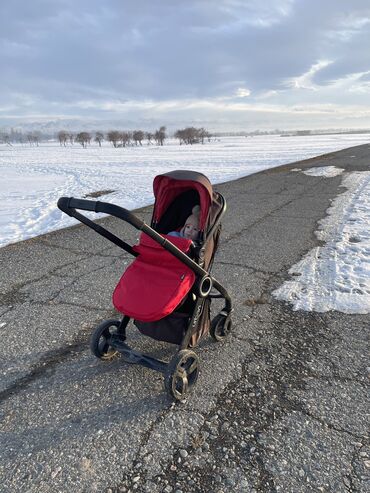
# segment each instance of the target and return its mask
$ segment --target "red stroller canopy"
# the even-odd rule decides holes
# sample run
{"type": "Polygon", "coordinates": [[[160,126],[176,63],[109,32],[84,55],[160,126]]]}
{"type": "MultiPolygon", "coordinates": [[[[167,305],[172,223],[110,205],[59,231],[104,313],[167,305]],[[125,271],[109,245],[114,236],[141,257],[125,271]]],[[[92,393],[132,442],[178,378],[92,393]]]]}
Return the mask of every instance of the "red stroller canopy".
{"type": "Polygon", "coordinates": [[[178,170],[154,177],[153,187],[154,195],[156,200],[153,215],[154,222],[158,222],[169,205],[175,198],[184,192],[190,190],[194,190],[198,192],[200,200],[200,207],[201,211],[200,218],[200,228],[203,232],[206,225],[213,194],[212,185],[206,176],[199,172],[191,171],[178,170]]]}

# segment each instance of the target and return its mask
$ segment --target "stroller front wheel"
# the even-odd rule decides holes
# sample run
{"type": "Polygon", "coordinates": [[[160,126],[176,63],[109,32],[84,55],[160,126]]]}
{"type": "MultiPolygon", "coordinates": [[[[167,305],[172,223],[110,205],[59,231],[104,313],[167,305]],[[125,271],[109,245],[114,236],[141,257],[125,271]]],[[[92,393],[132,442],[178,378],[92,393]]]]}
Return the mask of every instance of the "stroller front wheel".
{"type": "Polygon", "coordinates": [[[111,319],[103,322],[96,328],[91,337],[90,342],[90,348],[93,355],[102,360],[110,360],[119,352],[111,348],[109,344],[110,337],[114,332],[116,333],[121,321],[117,320],[111,319]]]}
{"type": "Polygon", "coordinates": [[[193,351],[184,349],[180,351],[173,357],[168,366],[165,376],[165,387],[169,395],[173,398],[180,401],[185,399],[188,394],[190,393],[198,378],[199,372],[199,359],[196,353],[193,351]]]}
{"type": "Polygon", "coordinates": [[[223,315],[219,314],[212,320],[210,330],[210,334],[215,341],[219,342],[226,338],[231,331],[232,323],[230,316],[227,317],[223,315]]]}

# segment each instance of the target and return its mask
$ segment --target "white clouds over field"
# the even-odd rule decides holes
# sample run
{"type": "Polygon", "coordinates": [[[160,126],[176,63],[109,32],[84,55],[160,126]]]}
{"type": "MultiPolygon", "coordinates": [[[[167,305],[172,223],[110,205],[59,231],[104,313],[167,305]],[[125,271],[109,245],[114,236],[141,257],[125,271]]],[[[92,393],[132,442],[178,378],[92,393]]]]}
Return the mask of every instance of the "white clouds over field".
{"type": "Polygon", "coordinates": [[[75,118],[101,120],[122,119],[124,124],[151,126],[165,123],[175,125],[199,124],[213,129],[298,128],[358,127],[370,126],[370,63],[368,55],[370,40],[370,6],[368,0],[335,0],[302,2],[298,0],[270,0],[261,3],[254,0],[160,1],[81,0],[33,1],[15,0],[0,4],[0,62],[3,70],[0,85],[0,125],[13,124],[25,120],[43,120],[59,118],[75,118]]]}

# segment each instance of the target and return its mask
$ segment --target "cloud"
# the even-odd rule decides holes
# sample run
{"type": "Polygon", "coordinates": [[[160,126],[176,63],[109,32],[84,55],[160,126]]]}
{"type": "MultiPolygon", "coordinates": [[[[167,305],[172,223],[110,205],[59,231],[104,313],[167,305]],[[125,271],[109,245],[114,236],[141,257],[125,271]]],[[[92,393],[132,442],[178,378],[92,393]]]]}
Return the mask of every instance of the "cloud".
{"type": "MultiPolygon", "coordinates": [[[[352,0],[350,6],[346,0],[334,0],[303,2],[296,0],[268,0],[264,2],[245,0],[211,0],[176,2],[172,0],[153,1],[89,0],[34,0],[30,2],[14,0],[0,4],[0,62],[2,69],[0,84],[0,126],[2,116],[29,117],[37,114],[52,118],[67,114],[74,117],[109,118],[112,114],[126,116],[130,105],[130,119],[135,111],[155,111],[174,119],[181,112],[193,118],[215,118],[220,121],[221,112],[226,112],[230,121],[234,110],[236,126],[240,124],[238,102],[246,100],[253,105],[253,116],[259,109],[275,113],[274,108],[292,108],[298,105],[358,105],[361,96],[363,105],[370,106],[368,83],[364,78],[370,69],[368,53],[370,17],[369,0],[352,0]],[[270,110],[264,109],[263,103],[268,103],[270,110]]],[[[281,111],[282,118],[290,111],[281,111]]]]}
{"type": "Polygon", "coordinates": [[[318,85],[314,84],[313,80],[317,73],[324,68],[333,63],[333,61],[321,60],[316,63],[310,67],[308,71],[301,75],[287,80],[286,84],[288,88],[289,87],[296,89],[303,89],[318,90],[318,85]]]}
{"type": "Polygon", "coordinates": [[[243,98],[247,97],[251,95],[251,91],[250,90],[246,88],[241,87],[239,88],[238,88],[236,92],[236,96],[239,98],[243,98]]]}

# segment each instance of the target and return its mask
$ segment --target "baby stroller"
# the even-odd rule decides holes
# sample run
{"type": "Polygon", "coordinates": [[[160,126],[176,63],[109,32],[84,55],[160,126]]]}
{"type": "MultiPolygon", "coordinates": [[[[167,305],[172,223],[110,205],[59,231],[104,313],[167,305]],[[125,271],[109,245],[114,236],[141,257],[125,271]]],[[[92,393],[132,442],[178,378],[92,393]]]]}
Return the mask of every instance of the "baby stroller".
{"type": "Polygon", "coordinates": [[[211,183],[205,175],[197,172],[179,170],[156,176],[153,183],[155,203],[150,227],[126,209],[109,203],[64,197],[59,199],[58,206],[63,212],[77,219],[135,257],[134,261],[125,271],[113,293],[113,303],[116,309],[123,314],[122,320],[111,319],[102,322],[92,334],[90,345],[93,354],[103,360],[110,360],[118,351],[126,362],[141,365],[163,373],[166,391],[177,400],[183,400],[195,385],[199,372],[199,359],[193,349],[202,337],[209,333],[217,342],[223,339],[230,333],[232,305],[230,297],[225,289],[210,273],[220,234],[222,217],[226,209],[226,201],[220,193],[213,191],[211,183]],[[134,350],[126,342],[126,328],[131,318],[141,333],[152,338],[178,345],[178,351],[168,363],[134,350]],[[137,246],[131,246],[100,225],[78,212],[76,209],[110,214],[127,222],[142,232],[137,246]],[[199,221],[199,234],[196,241],[167,234],[173,231],[179,231],[195,205],[200,206],[199,221]],[[210,301],[215,298],[225,299],[225,307],[210,321],[210,301]]]}

